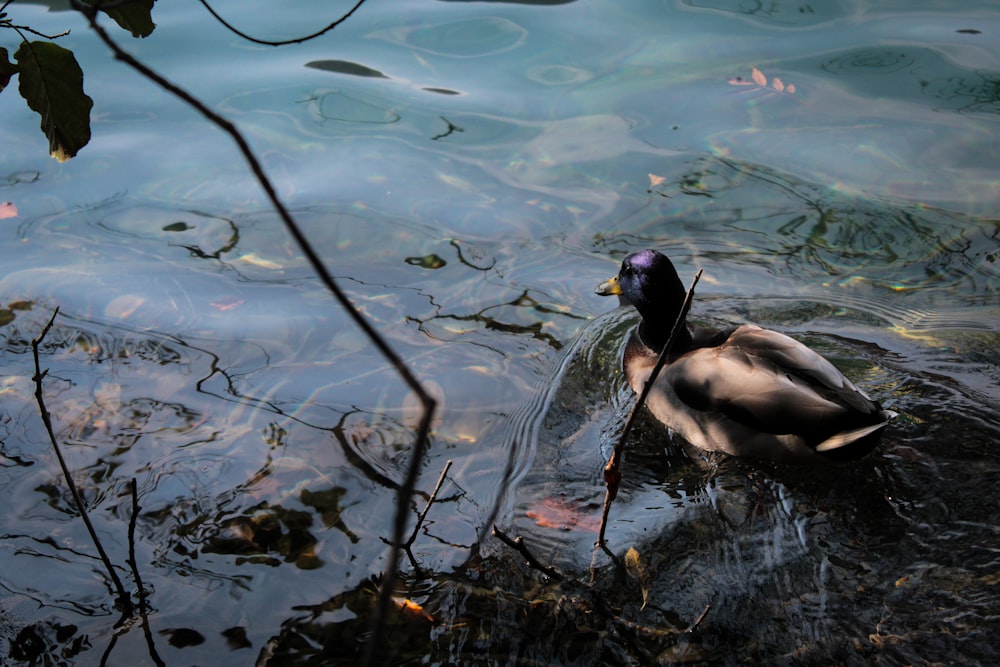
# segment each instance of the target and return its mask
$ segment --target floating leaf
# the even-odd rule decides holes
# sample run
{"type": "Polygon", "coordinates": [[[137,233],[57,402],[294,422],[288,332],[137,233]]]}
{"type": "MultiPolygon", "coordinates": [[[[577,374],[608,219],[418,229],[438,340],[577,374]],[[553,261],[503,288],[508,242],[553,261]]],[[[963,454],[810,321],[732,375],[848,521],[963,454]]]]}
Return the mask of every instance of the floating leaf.
{"type": "Polygon", "coordinates": [[[11,202],[2,202],[0,205],[0,219],[3,219],[17,217],[18,211],[15,205],[11,202]]]}
{"type": "Polygon", "coordinates": [[[10,62],[8,56],[8,52],[6,48],[0,47],[0,92],[4,89],[9,82],[11,77],[18,72],[17,67],[10,62]]]}
{"type": "Polygon", "coordinates": [[[19,67],[19,90],[29,107],[41,115],[41,129],[49,140],[51,156],[62,163],[74,156],[90,141],[89,117],[93,102],[83,89],[83,73],[72,52],[50,42],[23,42],[15,54],[19,67]]]}
{"type": "Polygon", "coordinates": [[[231,650],[235,650],[245,648],[251,648],[253,644],[247,637],[247,633],[245,628],[241,626],[236,626],[224,630],[220,633],[226,640],[227,647],[231,650]]]}
{"type": "Polygon", "coordinates": [[[178,628],[174,629],[168,629],[160,630],[159,634],[164,635],[168,637],[168,643],[175,648],[184,648],[201,645],[205,640],[205,637],[197,631],[189,628],[178,628]]]}
{"type": "Polygon", "coordinates": [[[447,264],[444,259],[434,253],[420,257],[409,257],[404,260],[406,263],[412,265],[427,269],[438,269],[443,267],[447,264]]]}
{"type": "Polygon", "coordinates": [[[435,87],[425,87],[421,90],[428,92],[444,95],[460,95],[463,94],[459,91],[450,89],[435,87]]]}
{"type": "MultiPolygon", "coordinates": [[[[751,73],[751,81],[738,76],[727,80],[730,85],[745,86],[755,86],[759,88],[768,88],[768,79],[758,68],[753,67],[751,73]]],[[[771,87],[775,92],[792,94],[797,90],[793,84],[787,84],[780,78],[774,77],[771,83],[771,87]]]]}
{"type": "Polygon", "coordinates": [[[656,175],[651,173],[647,173],[650,181],[650,188],[657,186],[665,182],[665,177],[656,175]]]}
{"type": "Polygon", "coordinates": [[[162,231],[173,232],[181,232],[186,231],[194,228],[183,221],[179,221],[164,226],[162,231]]]}
{"type": "Polygon", "coordinates": [[[380,71],[361,64],[349,61],[339,60],[317,60],[306,63],[305,66],[314,69],[363,77],[388,79],[388,77],[380,71]]]}

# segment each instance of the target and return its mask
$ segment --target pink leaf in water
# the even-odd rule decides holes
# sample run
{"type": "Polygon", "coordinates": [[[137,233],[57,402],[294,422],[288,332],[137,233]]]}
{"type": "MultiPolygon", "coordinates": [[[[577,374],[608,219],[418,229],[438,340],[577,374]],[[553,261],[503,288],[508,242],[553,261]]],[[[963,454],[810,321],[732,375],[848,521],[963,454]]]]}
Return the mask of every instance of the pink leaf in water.
{"type": "Polygon", "coordinates": [[[788,84],[785,89],[785,93],[786,92],[790,94],[794,94],[796,92],[796,88],[794,84],[788,84]]]}
{"type": "Polygon", "coordinates": [[[237,297],[226,297],[210,303],[211,306],[221,311],[229,311],[243,304],[244,300],[237,297]]]}
{"type": "Polygon", "coordinates": [[[665,177],[656,175],[651,173],[647,173],[650,181],[650,188],[654,187],[661,184],[665,182],[665,177]]]}
{"type": "Polygon", "coordinates": [[[555,528],[563,530],[572,530],[584,532],[598,532],[600,525],[600,518],[591,513],[593,508],[582,507],[577,505],[572,501],[561,498],[547,497],[540,504],[536,503],[526,512],[526,516],[534,520],[538,526],[545,528],[555,528]]]}
{"type": "Polygon", "coordinates": [[[781,92],[785,91],[785,86],[781,79],[776,76],[772,81],[772,86],[776,91],[781,92]]]}
{"type": "Polygon", "coordinates": [[[760,70],[753,66],[752,71],[752,78],[754,82],[759,86],[764,87],[767,85],[767,78],[760,70]]]}
{"type": "Polygon", "coordinates": [[[0,205],[0,219],[3,219],[17,217],[18,213],[16,206],[11,202],[2,202],[0,205]]]}
{"type": "Polygon", "coordinates": [[[749,86],[754,85],[754,83],[741,77],[729,78],[728,82],[730,85],[743,86],[749,86]]]}

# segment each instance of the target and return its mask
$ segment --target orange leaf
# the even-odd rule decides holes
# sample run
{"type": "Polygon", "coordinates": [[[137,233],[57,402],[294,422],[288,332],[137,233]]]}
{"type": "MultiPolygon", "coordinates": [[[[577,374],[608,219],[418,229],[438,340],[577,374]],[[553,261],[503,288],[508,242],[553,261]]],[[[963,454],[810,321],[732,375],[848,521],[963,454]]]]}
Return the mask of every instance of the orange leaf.
{"type": "Polygon", "coordinates": [[[661,184],[665,181],[665,177],[656,175],[651,173],[647,173],[650,180],[650,186],[651,188],[661,184]]]}
{"type": "Polygon", "coordinates": [[[600,518],[587,512],[587,508],[578,506],[571,501],[559,498],[548,497],[544,499],[540,505],[536,505],[526,512],[526,516],[534,520],[538,526],[545,528],[555,528],[563,530],[575,530],[583,532],[598,532],[600,525],[600,518]]]}
{"type": "Polygon", "coordinates": [[[786,87],[785,92],[790,93],[788,94],[793,94],[796,92],[796,88],[794,84],[788,84],[786,87]]]}
{"type": "Polygon", "coordinates": [[[17,217],[18,213],[16,206],[11,202],[2,202],[0,205],[0,219],[10,218],[17,217]]]}
{"type": "Polygon", "coordinates": [[[772,80],[772,85],[775,90],[779,92],[784,92],[785,86],[781,79],[777,77],[772,80]]]}
{"type": "Polygon", "coordinates": [[[408,598],[405,599],[393,596],[392,600],[401,611],[413,617],[422,619],[434,623],[435,619],[418,603],[408,598]]]}
{"type": "Polygon", "coordinates": [[[767,78],[760,70],[753,66],[752,71],[752,78],[754,83],[764,88],[767,84],[767,78]]]}

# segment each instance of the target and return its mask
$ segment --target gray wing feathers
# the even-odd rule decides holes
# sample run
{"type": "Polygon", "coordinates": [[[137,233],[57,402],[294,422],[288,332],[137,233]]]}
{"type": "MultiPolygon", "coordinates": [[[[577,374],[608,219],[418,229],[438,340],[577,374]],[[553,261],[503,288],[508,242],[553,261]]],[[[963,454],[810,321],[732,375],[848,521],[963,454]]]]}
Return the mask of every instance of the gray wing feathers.
{"type": "MultiPolygon", "coordinates": [[[[834,432],[859,426],[851,422],[858,414],[873,415],[879,412],[878,406],[867,398],[828,361],[802,344],[782,334],[748,325],[739,328],[720,346],[693,350],[665,369],[666,378],[673,386],[679,399],[698,410],[717,410],[737,421],[769,433],[834,432]]],[[[830,441],[823,443],[828,450],[838,446],[830,441]]]]}

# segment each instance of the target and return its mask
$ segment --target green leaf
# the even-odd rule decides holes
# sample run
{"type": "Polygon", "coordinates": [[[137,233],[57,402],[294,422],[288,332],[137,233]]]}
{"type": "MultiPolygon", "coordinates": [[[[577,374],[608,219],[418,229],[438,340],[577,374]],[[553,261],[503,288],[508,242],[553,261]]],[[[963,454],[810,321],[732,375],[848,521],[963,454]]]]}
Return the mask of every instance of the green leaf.
{"type": "Polygon", "coordinates": [[[70,159],[90,141],[89,117],[93,102],[83,89],[83,73],[72,52],[51,42],[23,42],[15,54],[15,59],[19,66],[19,90],[29,107],[41,115],[41,129],[49,140],[51,156],[61,162],[70,159]]]}
{"type": "Polygon", "coordinates": [[[152,33],[155,27],[151,17],[154,0],[134,0],[131,2],[125,3],[109,10],[103,10],[121,27],[131,33],[133,37],[140,38],[146,37],[152,33]]]}
{"type": "Polygon", "coordinates": [[[18,72],[17,67],[10,62],[8,56],[8,52],[6,48],[0,47],[0,92],[6,87],[9,82],[11,77],[18,72]]]}

